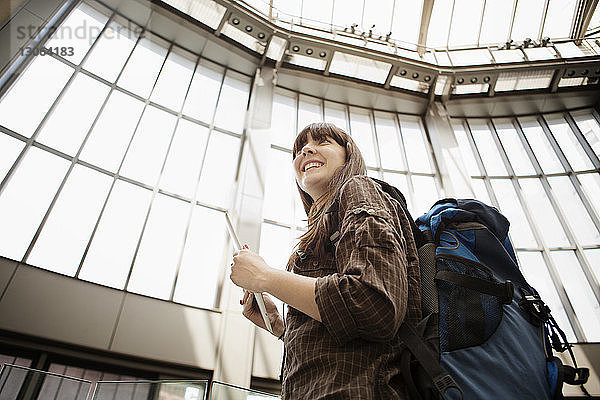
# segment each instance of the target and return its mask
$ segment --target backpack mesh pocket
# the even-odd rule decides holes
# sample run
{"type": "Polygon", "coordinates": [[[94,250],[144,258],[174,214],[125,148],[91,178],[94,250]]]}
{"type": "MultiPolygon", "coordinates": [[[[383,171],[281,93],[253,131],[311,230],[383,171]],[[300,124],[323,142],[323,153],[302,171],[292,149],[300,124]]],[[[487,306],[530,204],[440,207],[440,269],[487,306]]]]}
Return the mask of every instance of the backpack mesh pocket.
{"type": "MultiPolygon", "coordinates": [[[[480,345],[493,335],[502,319],[502,300],[497,297],[441,280],[437,280],[439,304],[440,351],[450,351],[468,347],[480,345]]],[[[437,258],[437,271],[450,271],[482,279],[493,281],[492,276],[482,268],[478,268],[471,263],[464,263],[455,259],[437,258]]]]}

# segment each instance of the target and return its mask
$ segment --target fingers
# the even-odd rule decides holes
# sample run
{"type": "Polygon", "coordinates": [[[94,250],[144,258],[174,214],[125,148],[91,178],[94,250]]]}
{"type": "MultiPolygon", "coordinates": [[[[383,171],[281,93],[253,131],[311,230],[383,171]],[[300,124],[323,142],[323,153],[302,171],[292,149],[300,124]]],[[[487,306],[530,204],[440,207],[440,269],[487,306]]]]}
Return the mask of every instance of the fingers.
{"type": "Polygon", "coordinates": [[[247,302],[248,298],[249,298],[250,292],[244,289],[244,292],[242,300],[240,300],[240,304],[243,305],[247,302]]]}

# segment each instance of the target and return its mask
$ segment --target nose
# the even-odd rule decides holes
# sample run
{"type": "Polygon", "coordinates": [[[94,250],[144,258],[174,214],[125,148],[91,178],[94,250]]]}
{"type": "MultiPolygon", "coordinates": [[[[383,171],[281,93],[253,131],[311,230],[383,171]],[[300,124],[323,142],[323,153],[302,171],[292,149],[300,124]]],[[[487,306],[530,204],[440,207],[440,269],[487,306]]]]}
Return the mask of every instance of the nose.
{"type": "Polygon", "coordinates": [[[309,154],[314,154],[315,152],[315,151],[310,144],[306,143],[308,144],[304,145],[301,151],[301,154],[305,156],[309,154]]]}

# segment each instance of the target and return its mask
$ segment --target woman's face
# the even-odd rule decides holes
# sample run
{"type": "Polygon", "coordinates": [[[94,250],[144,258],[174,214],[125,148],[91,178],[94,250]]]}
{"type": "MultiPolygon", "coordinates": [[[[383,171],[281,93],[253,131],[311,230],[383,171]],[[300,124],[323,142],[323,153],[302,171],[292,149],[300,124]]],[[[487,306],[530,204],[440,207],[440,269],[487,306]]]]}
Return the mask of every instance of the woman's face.
{"type": "Polygon", "coordinates": [[[310,134],[307,142],[297,155],[293,162],[296,178],[300,188],[310,195],[313,200],[317,199],[326,192],[329,183],[336,171],[345,164],[346,152],[344,147],[340,145],[332,138],[326,137],[320,141],[315,141],[310,134]]]}

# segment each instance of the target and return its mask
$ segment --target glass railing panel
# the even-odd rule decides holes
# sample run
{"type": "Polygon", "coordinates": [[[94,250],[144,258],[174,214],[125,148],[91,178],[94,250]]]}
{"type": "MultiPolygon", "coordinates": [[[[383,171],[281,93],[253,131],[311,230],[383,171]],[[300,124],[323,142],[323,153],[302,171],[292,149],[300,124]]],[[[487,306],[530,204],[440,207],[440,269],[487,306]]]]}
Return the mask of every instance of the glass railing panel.
{"type": "Polygon", "coordinates": [[[218,382],[213,382],[211,388],[211,393],[210,400],[279,400],[280,396],[248,389],[238,387],[231,385],[218,382]]]}
{"type": "Polygon", "coordinates": [[[168,380],[170,381],[99,381],[96,386],[91,400],[145,400],[149,399],[168,400],[206,400],[208,384],[206,380],[179,381],[168,380]]]}
{"type": "Polygon", "coordinates": [[[8,364],[4,364],[0,372],[0,400],[12,400],[16,399],[33,400],[87,400],[92,384],[90,381],[32,369],[8,364]]]}

